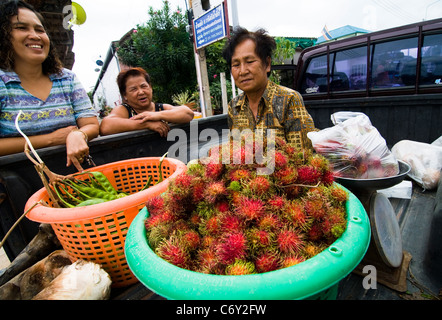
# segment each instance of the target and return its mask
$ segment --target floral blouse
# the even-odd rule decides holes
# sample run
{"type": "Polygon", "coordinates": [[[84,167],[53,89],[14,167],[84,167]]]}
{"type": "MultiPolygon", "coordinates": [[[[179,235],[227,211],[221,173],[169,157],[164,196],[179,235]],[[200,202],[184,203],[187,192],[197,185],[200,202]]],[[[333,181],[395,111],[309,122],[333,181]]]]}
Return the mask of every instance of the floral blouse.
{"type": "Polygon", "coordinates": [[[22,88],[20,79],[15,72],[7,72],[0,69],[0,137],[11,137],[20,135],[15,126],[15,120],[20,110],[22,110],[22,115],[18,122],[20,128],[25,134],[30,136],[49,133],[61,128],[73,125],[75,126],[77,118],[86,117],[96,117],[97,113],[94,109],[88,96],[78,79],[73,72],[67,69],[63,69],[61,74],[53,74],[49,76],[53,84],[50,94],[45,101],[37,98],[22,88]]]}

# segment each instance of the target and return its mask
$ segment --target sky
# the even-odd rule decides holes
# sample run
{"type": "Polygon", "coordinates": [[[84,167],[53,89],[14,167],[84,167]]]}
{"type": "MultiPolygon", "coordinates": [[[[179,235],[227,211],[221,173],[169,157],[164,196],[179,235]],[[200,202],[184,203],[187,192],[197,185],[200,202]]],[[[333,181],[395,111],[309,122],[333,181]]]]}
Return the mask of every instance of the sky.
{"type": "MultiPolygon", "coordinates": [[[[264,27],[272,36],[303,37],[319,37],[324,26],[331,30],[347,25],[363,28],[371,31],[375,31],[408,24],[442,17],[442,0],[329,0],[300,1],[296,0],[236,0],[239,25],[251,30],[264,27]]],[[[129,30],[145,23],[149,18],[148,12],[149,8],[159,9],[163,8],[163,0],[76,0],[85,10],[87,18],[83,25],[73,25],[75,62],[73,69],[87,91],[91,91],[96,83],[99,73],[95,71],[98,59],[104,60],[111,42],[119,39],[129,30]]],[[[188,0],[169,0],[172,11],[179,7],[182,11],[187,10],[188,0]]],[[[232,24],[232,13],[231,0],[227,0],[230,24],[232,24]]],[[[211,7],[216,6],[222,0],[210,0],[211,7]]]]}

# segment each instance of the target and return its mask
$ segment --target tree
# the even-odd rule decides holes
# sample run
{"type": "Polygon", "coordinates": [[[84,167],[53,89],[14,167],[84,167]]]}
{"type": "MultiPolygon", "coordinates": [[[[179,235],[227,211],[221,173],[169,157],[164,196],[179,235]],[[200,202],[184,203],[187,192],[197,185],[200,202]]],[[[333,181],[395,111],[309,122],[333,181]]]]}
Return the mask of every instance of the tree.
{"type": "MultiPolygon", "coordinates": [[[[276,65],[285,63],[283,62],[287,59],[293,58],[296,52],[296,48],[297,44],[296,43],[282,37],[275,37],[276,47],[273,53],[272,64],[276,65]]],[[[281,82],[281,78],[279,70],[272,70],[270,77],[272,81],[279,84],[281,82]]]]}
{"type": "Polygon", "coordinates": [[[173,13],[170,8],[169,2],[164,0],[162,10],[154,10],[151,6],[148,12],[150,19],[143,25],[138,25],[130,40],[120,45],[118,52],[119,56],[123,63],[130,66],[138,66],[143,68],[148,72],[151,77],[155,100],[166,103],[172,103],[172,97],[174,94],[188,90],[195,91],[196,78],[193,45],[189,39],[189,35],[186,31],[187,19],[181,12],[179,6],[173,13]]]}

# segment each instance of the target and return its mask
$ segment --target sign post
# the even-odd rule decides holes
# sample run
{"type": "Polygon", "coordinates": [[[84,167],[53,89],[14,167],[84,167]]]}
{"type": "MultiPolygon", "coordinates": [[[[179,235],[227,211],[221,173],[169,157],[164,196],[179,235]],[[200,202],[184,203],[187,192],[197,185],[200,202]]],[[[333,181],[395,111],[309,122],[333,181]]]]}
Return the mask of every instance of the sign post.
{"type": "Polygon", "coordinates": [[[224,2],[208,11],[204,14],[193,21],[194,32],[195,42],[196,49],[200,49],[210,44],[222,39],[226,37],[228,33],[228,29],[226,26],[226,12],[224,2]]]}

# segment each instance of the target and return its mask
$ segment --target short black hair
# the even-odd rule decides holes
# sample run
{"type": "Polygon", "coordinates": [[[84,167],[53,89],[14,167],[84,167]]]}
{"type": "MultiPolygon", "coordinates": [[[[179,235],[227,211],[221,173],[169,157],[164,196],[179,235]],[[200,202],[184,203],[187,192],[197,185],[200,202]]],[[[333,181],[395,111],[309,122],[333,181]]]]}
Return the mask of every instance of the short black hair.
{"type": "Polygon", "coordinates": [[[237,27],[233,32],[231,37],[227,40],[222,54],[228,65],[230,69],[231,67],[232,57],[235,49],[239,44],[248,39],[254,41],[256,46],[256,53],[264,63],[267,63],[267,58],[271,58],[274,51],[276,47],[276,43],[273,37],[269,36],[266,30],[261,28],[253,32],[249,31],[242,27],[237,27]]]}
{"type": "Polygon", "coordinates": [[[143,76],[148,84],[151,85],[151,80],[150,76],[143,68],[139,67],[134,67],[122,71],[118,74],[117,79],[117,85],[118,85],[121,96],[124,96],[126,93],[126,83],[128,78],[130,77],[143,76]]]}

